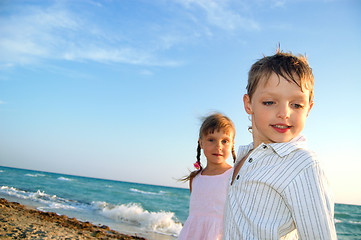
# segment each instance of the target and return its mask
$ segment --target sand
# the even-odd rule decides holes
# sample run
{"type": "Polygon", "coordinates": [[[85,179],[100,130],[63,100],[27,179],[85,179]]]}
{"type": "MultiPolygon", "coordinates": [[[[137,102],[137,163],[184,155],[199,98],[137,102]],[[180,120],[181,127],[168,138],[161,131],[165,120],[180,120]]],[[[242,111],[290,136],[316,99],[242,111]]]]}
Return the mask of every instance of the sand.
{"type": "Polygon", "coordinates": [[[15,202],[10,202],[3,198],[0,198],[0,239],[80,239],[125,239],[123,240],[132,239],[146,239],[142,237],[125,235],[115,231],[104,225],[102,226],[97,226],[88,222],[83,222],[79,221],[75,218],[69,218],[64,215],[58,215],[52,212],[42,212],[25,206],[15,202]]]}

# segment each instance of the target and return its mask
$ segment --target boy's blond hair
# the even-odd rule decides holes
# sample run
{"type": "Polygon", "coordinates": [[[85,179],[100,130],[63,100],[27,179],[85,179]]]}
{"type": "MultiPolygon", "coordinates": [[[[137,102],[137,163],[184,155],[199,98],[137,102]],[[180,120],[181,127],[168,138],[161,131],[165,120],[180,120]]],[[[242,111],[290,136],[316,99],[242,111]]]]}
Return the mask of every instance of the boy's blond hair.
{"type": "Polygon", "coordinates": [[[291,53],[285,53],[278,49],[276,54],[271,56],[266,56],[254,63],[251,68],[248,75],[247,93],[250,99],[251,99],[261,79],[265,79],[267,81],[272,73],[274,73],[279,77],[283,77],[288,81],[297,85],[301,88],[301,91],[308,89],[310,93],[309,96],[310,96],[309,101],[312,102],[314,94],[313,91],[314,83],[314,79],[311,68],[308,64],[306,57],[302,55],[296,56],[291,53]]]}

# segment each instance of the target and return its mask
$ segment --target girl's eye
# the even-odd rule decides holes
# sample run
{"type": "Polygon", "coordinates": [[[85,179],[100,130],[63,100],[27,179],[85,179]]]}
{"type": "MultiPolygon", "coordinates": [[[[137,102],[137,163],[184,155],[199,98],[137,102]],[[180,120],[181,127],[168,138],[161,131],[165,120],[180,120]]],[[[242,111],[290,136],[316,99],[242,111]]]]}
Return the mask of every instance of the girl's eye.
{"type": "Polygon", "coordinates": [[[225,144],[229,143],[229,140],[223,140],[222,143],[225,144]]]}
{"type": "Polygon", "coordinates": [[[272,101],[265,101],[261,103],[266,106],[270,106],[274,104],[274,102],[272,101]]]}

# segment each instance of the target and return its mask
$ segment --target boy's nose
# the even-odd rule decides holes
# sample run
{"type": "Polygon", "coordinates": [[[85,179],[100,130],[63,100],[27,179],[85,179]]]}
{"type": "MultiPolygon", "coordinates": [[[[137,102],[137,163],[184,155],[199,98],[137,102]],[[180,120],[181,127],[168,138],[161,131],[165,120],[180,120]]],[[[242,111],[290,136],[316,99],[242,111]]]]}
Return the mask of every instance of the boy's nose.
{"type": "Polygon", "coordinates": [[[289,118],[290,112],[290,110],[288,106],[280,106],[278,110],[277,117],[284,119],[285,119],[289,118]]]}

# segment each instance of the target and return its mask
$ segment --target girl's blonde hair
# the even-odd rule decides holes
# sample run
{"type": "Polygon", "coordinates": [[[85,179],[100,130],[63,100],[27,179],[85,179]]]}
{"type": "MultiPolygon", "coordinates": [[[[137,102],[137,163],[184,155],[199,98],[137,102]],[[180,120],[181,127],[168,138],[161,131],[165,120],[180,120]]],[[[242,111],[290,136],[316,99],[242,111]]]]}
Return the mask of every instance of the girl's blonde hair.
{"type": "MultiPolygon", "coordinates": [[[[204,120],[200,128],[199,135],[199,140],[206,136],[206,135],[214,133],[215,131],[219,131],[221,130],[225,132],[223,133],[229,134],[233,133],[233,139],[231,140],[234,140],[235,134],[235,128],[233,122],[226,116],[220,113],[214,113],[202,119],[204,120]]],[[[201,147],[199,141],[198,142],[196,159],[201,169],[193,171],[187,176],[180,180],[185,181],[191,180],[199,173],[201,172],[203,168],[201,163],[200,161],[201,151],[201,147]]],[[[232,156],[235,163],[236,157],[234,149],[234,144],[232,147],[232,156]]]]}

